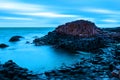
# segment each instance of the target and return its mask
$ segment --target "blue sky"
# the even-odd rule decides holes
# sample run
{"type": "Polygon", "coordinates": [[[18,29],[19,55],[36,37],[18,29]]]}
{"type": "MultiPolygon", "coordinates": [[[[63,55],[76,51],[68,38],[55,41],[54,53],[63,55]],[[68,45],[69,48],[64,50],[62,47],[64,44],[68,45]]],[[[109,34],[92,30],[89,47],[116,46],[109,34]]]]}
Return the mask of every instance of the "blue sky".
{"type": "Polygon", "coordinates": [[[68,22],[81,19],[89,20],[95,22],[97,26],[102,27],[116,27],[120,26],[120,4],[120,0],[0,0],[0,27],[56,27],[61,24],[63,24],[66,22],[68,22]]]}

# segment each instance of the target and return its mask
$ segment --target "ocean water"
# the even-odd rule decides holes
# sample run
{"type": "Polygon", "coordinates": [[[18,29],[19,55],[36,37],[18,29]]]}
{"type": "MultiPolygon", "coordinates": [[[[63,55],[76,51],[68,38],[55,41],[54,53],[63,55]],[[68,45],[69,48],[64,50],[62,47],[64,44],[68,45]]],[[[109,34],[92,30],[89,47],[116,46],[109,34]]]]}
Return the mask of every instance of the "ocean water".
{"type": "Polygon", "coordinates": [[[37,37],[41,37],[45,35],[50,31],[54,30],[54,28],[0,28],[0,43],[4,43],[9,45],[9,47],[4,49],[0,49],[0,59],[1,63],[4,63],[9,60],[13,60],[15,62],[20,66],[28,69],[31,70],[36,73],[40,73],[45,71],[49,71],[50,70],[59,68],[63,65],[70,65],[75,63],[80,60],[81,57],[84,57],[90,55],[88,54],[78,54],[72,53],[62,50],[53,48],[52,46],[34,46],[34,44],[26,44],[26,41],[29,41],[31,43],[37,37]],[[23,36],[24,38],[20,40],[22,41],[12,43],[10,42],[9,41],[10,38],[16,35],[23,36]]]}

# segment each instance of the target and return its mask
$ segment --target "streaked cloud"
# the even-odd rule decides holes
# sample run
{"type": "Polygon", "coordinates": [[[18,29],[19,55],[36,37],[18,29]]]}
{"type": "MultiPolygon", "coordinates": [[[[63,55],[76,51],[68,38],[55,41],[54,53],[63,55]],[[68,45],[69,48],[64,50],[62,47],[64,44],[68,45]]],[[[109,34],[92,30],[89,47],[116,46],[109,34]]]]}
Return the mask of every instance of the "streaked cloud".
{"type": "Polygon", "coordinates": [[[42,17],[54,18],[61,17],[61,18],[64,17],[78,17],[76,15],[64,14],[60,13],[62,14],[56,12],[56,11],[53,12],[46,8],[45,6],[32,4],[25,3],[15,2],[1,2],[0,4],[0,8],[1,10],[5,10],[9,12],[9,13],[21,15],[31,16],[42,17]]]}
{"type": "Polygon", "coordinates": [[[110,24],[105,23],[107,24],[97,24],[98,27],[103,28],[109,28],[112,27],[110,28],[115,27],[120,27],[120,24],[114,24],[108,23],[110,24]]]}
{"type": "Polygon", "coordinates": [[[113,26],[119,25],[120,21],[119,16],[120,16],[120,12],[119,3],[120,1],[116,0],[118,1],[110,0],[112,1],[107,0],[108,1],[102,0],[94,0],[90,1],[88,0],[81,1],[79,0],[75,1],[63,0],[52,0],[48,1],[40,0],[0,0],[0,26],[10,26],[8,25],[17,26],[34,26],[34,25],[39,27],[40,26],[52,26],[52,25],[56,26],[62,24],[63,24],[70,21],[77,20],[81,19],[88,20],[92,21],[99,25],[104,26],[113,26]],[[105,4],[109,1],[109,4],[107,5],[105,4]]]}
{"type": "Polygon", "coordinates": [[[0,17],[0,20],[34,20],[31,18],[27,18],[15,17],[0,17]]]}
{"type": "Polygon", "coordinates": [[[0,3],[0,9],[2,10],[15,11],[39,11],[43,9],[43,6],[31,4],[18,2],[14,2],[4,1],[6,2],[3,1],[1,2],[0,3]]]}
{"type": "Polygon", "coordinates": [[[44,17],[54,18],[58,18],[61,17],[59,18],[68,17],[79,17],[76,15],[74,15],[62,14],[50,12],[34,12],[36,13],[32,12],[28,12],[30,13],[15,13],[17,14],[31,16],[44,17]]]}
{"type": "Polygon", "coordinates": [[[106,14],[120,14],[120,11],[116,11],[107,9],[97,8],[81,8],[80,10],[82,11],[95,13],[106,14]]]}
{"type": "Polygon", "coordinates": [[[119,20],[111,19],[104,19],[100,21],[111,23],[117,23],[118,21],[119,20]]]}

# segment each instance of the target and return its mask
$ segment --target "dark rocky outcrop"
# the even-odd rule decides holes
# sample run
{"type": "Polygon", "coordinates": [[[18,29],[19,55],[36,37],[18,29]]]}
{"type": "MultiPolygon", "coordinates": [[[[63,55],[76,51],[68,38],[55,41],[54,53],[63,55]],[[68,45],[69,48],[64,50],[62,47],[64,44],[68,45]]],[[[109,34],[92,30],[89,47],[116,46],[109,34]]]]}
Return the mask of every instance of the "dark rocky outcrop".
{"type": "Polygon", "coordinates": [[[21,67],[20,67],[15,63],[11,60],[10,60],[4,64],[0,64],[0,80],[40,80],[36,74],[34,74],[30,71],[27,71],[29,70],[21,67]]]}
{"type": "Polygon", "coordinates": [[[76,21],[70,22],[63,25],[58,26],[55,30],[55,32],[62,34],[73,35],[74,36],[87,37],[94,36],[94,35],[102,33],[102,30],[99,28],[93,23],[89,21],[82,20],[78,20],[76,21]]]}
{"type": "MultiPolygon", "coordinates": [[[[71,22],[70,22],[63,25],[58,26],[54,31],[47,33],[49,34],[41,38],[36,38],[33,42],[36,46],[43,45],[53,45],[57,48],[62,48],[64,49],[76,51],[76,50],[89,51],[95,50],[99,48],[105,47],[109,42],[113,42],[114,41],[111,37],[109,33],[108,35],[108,32],[106,32],[102,29],[98,28],[95,24],[89,21],[83,20],[79,20],[71,22]]],[[[115,35],[114,36],[115,38],[115,35]]]]}
{"type": "Polygon", "coordinates": [[[16,42],[21,40],[19,39],[24,37],[21,36],[14,36],[10,38],[9,42],[16,42]]]}
{"type": "Polygon", "coordinates": [[[0,43],[0,48],[5,48],[9,46],[7,45],[2,43],[1,45],[0,43]]]}

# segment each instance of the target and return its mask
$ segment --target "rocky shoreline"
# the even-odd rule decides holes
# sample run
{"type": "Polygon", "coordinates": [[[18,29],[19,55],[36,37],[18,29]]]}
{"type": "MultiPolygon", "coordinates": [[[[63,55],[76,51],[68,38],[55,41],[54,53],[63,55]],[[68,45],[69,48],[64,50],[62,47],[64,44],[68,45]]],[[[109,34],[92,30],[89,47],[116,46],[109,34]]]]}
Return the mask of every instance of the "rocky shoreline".
{"type": "Polygon", "coordinates": [[[29,69],[23,68],[19,66],[14,62],[11,60],[9,60],[9,61],[3,64],[0,64],[0,80],[39,80],[41,79],[37,76],[39,75],[34,74],[33,72],[28,70],[29,69]]]}
{"type": "Polygon", "coordinates": [[[102,51],[97,52],[94,56],[88,59],[84,58],[82,58],[80,62],[77,63],[70,66],[66,66],[65,68],[65,65],[62,69],[54,70],[49,72],[45,72],[46,78],[46,80],[48,79],[52,80],[51,79],[55,80],[59,79],[62,80],[66,79],[64,80],[119,80],[120,78],[120,44],[118,44],[113,46],[114,45],[107,47],[109,48],[105,48],[99,49],[102,51]]]}
{"type": "MultiPolygon", "coordinates": [[[[91,52],[94,56],[87,58],[84,57],[80,59],[80,61],[70,66],[63,65],[60,69],[57,69],[46,72],[39,74],[34,74],[28,70],[24,68],[19,67],[18,65],[11,60],[10,60],[4,64],[0,64],[0,80],[120,80],[120,31],[119,33],[120,28],[119,27],[116,29],[101,29],[96,26],[93,22],[82,20],[76,20],[78,21],[69,22],[59,26],[53,31],[48,33],[48,34],[40,38],[37,38],[33,40],[33,44],[36,46],[48,45],[52,45],[55,48],[61,48],[71,52],[71,51],[75,52],[80,51],[91,52]]],[[[19,39],[24,37],[20,36],[14,36],[8,41],[12,42],[16,42],[21,40],[19,39]]],[[[0,43],[0,48],[5,48],[10,46],[7,45],[2,43],[1,45],[0,43]]],[[[28,42],[27,42],[25,43],[30,43],[28,42]]]]}
{"type": "Polygon", "coordinates": [[[79,79],[84,80],[119,80],[120,78],[120,44],[118,43],[113,45],[113,44],[106,48],[102,48],[98,51],[100,52],[95,52],[93,57],[88,58],[84,58],[84,57],[80,59],[80,62],[78,62],[70,66],[63,65],[61,68],[53,70],[39,74],[35,74],[28,70],[29,69],[19,67],[18,65],[11,60],[10,60],[4,64],[1,64],[0,67],[0,79],[3,80],[35,80],[81,80],[79,79]]]}

